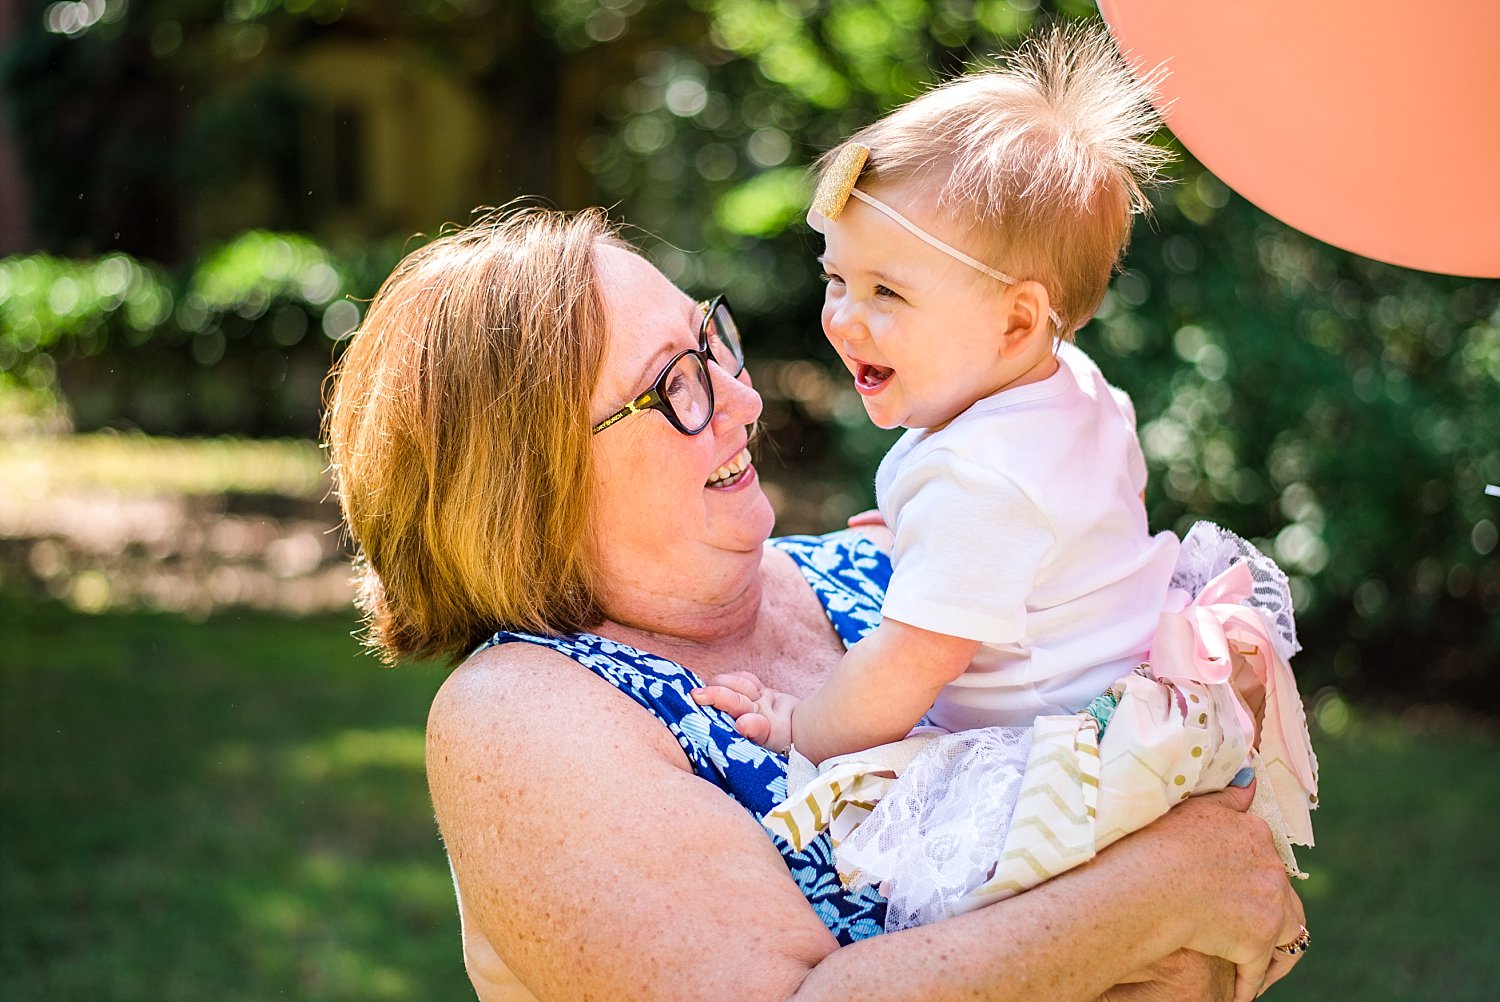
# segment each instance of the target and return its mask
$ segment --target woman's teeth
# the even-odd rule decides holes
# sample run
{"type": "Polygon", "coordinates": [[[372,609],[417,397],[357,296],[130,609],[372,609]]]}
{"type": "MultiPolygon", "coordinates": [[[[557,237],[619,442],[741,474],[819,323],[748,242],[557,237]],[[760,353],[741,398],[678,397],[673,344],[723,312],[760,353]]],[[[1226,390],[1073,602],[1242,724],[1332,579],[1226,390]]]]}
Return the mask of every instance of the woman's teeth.
{"type": "Polygon", "coordinates": [[[718,468],[707,483],[707,487],[726,487],[738,482],[750,463],[751,458],[748,449],[744,449],[730,461],[718,468]]]}

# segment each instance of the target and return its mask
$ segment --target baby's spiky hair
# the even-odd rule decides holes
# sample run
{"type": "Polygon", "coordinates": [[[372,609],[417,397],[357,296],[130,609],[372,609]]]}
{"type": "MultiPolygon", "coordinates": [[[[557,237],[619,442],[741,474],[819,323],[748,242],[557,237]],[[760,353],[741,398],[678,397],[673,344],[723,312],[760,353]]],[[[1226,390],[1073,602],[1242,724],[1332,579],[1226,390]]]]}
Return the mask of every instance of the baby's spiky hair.
{"type": "Polygon", "coordinates": [[[902,186],[925,201],[964,236],[969,253],[1022,280],[1035,279],[1046,285],[1068,335],[1094,312],[1129,238],[1131,214],[1148,211],[1145,188],[1156,182],[1172,153],[1147,141],[1159,123],[1149,101],[1164,72],[1160,69],[1138,81],[1121,59],[1103,27],[1059,27],[1033,38],[998,65],[976,68],[925,93],[862,130],[821,158],[815,168],[821,175],[849,142],[869,147],[870,158],[858,185],[865,190],[902,186]]]}

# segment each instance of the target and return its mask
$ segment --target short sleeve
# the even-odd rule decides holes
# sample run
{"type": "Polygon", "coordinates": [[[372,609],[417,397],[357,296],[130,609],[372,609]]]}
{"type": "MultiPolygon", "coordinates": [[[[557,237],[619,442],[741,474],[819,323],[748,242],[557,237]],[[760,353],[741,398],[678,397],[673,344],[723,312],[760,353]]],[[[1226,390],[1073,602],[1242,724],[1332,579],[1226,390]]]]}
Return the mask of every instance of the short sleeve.
{"type": "Polygon", "coordinates": [[[1026,605],[1044,560],[1053,548],[1055,534],[1048,516],[1011,479],[942,450],[934,450],[906,468],[892,485],[891,500],[896,511],[894,567],[882,612],[884,617],[943,634],[993,644],[1020,643],[1026,632],[1026,605]]]}

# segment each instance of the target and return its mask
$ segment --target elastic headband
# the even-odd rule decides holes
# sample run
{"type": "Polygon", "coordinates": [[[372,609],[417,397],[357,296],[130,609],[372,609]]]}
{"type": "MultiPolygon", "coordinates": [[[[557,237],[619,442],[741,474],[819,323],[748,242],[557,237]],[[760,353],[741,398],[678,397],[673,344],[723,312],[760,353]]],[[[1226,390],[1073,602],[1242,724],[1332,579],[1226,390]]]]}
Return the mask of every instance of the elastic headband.
{"type": "MultiPolygon", "coordinates": [[[[806,218],[809,226],[817,232],[827,233],[820,217],[833,222],[841,214],[851,195],[879,211],[927,244],[978,271],[1007,285],[1013,286],[1019,284],[1018,280],[979,261],[922,229],[889,205],[858,189],[855,185],[869,157],[868,148],[858,144],[847,144],[821,179],[806,218]]],[[[1063,330],[1063,321],[1054,309],[1049,308],[1049,317],[1059,332],[1063,330]]]]}

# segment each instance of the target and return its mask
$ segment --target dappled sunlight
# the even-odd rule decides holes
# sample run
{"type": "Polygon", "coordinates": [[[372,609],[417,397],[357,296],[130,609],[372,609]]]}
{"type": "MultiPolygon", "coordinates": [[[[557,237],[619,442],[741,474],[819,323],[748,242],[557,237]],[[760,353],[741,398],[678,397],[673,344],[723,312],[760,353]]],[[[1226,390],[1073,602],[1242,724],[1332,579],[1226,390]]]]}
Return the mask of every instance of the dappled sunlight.
{"type": "Polygon", "coordinates": [[[54,437],[17,437],[0,442],[0,498],[36,501],[60,493],[84,490],[120,494],[159,493],[204,495],[228,492],[278,494],[315,501],[327,495],[326,460],[317,445],[299,440],[181,439],[104,432],[92,434],[54,437]]]}
{"type": "Polygon", "coordinates": [[[303,991],[315,991],[319,996],[393,1000],[423,997],[421,986],[409,963],[409,947],[373,952],[369,944],[389,937],[393,924],[405,933],[428,932],[457,919],[451,882],[445,867],[388,861],[379,863],[318,851],[285,862],[282,878],[268,885],[234,881],[225,892],[226,922],[240,942],[265,947],[264,966],[285,968],[285,975],[303,991]]]}
{"type": "Polygon", "coordinates": [[[91,435],[28,438],[0,443],[0,579],[31,582],[47,594],[85,612],[138,608],[203,616],[217,609],[237,606],[298,614],[349,607],[348,554],[342,545],[322,452],[312,443],[287,440],[179,440],[103,433],[91,435]]]}
{"type": "Polygon", "coordinates": [[[420,777],[424,772],[425,737],[420,728],[392,728],[381,730],[350,729],[287,749],[279,753],[285,766],[281,770],[286,777],[306,782],[319,782],[355,775],[374,768],[407,770],[420,777]]]}

